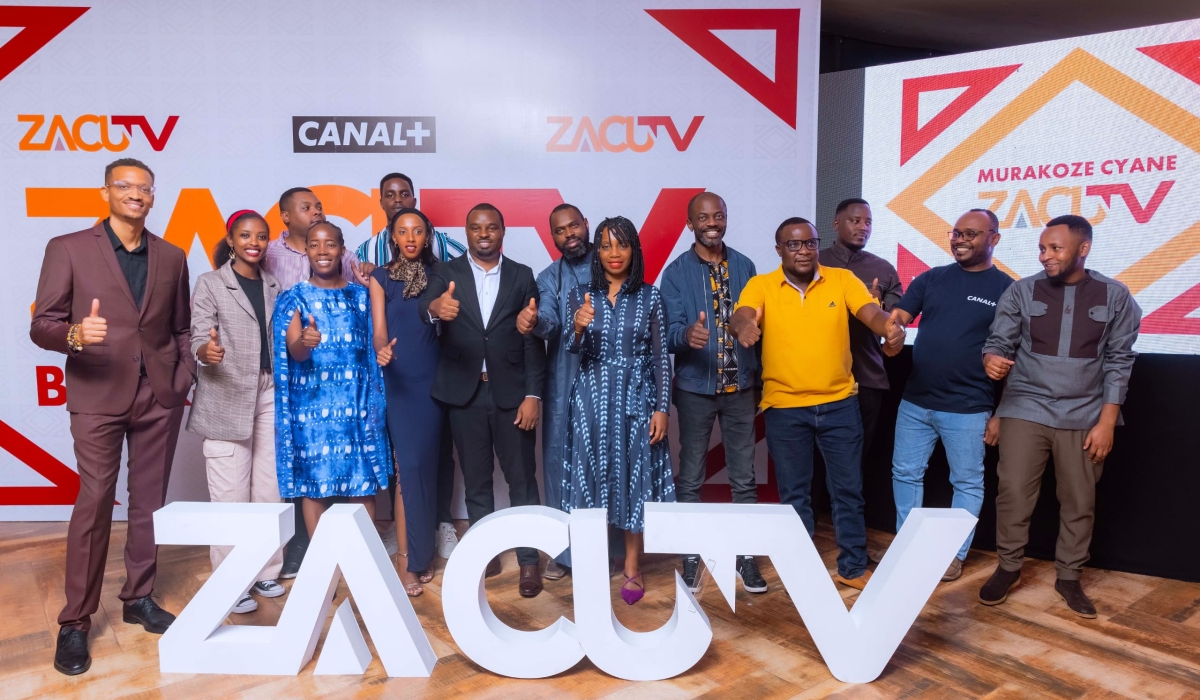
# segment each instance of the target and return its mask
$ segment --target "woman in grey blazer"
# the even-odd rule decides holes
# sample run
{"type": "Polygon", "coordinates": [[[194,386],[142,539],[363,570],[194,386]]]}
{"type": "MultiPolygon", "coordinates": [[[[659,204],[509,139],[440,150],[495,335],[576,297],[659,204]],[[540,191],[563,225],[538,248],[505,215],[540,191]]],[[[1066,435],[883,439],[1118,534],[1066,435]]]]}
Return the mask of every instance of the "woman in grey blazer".
{"type": "MultiPolygon", "coordinates": [[[[274,391],[270,337],[270,322],[280,287],[278,280],[259,266],[268,245],[269,230],[263,216],[245,209],[232,215],[227,223],[227,235],[214,252],[214,271],[199,276],[192,301],[191,349],[197,359],[197,384],[186,429],[204,437],[203,447],[211,502],[281,503],[276,474],[274,423],[274,391]]],[[[265,597],[283,596],[284,588],[276,582],[282,565],[282,551],[276,553],[251,587],[234,606],[233,613],[248,613],[258,608],[250,591],[265,597]]],[[[230,551],[230,546],[212,546],[209,555],[214,570],[230,551]]]]}

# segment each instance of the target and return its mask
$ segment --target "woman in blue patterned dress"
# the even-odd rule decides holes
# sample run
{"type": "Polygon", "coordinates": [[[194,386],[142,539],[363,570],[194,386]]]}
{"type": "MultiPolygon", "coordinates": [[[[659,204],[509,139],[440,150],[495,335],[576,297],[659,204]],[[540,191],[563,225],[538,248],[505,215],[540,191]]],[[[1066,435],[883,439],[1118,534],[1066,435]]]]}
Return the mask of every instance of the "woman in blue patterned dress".
{"type": "Polygon", "coordinates": [[[368,290],[360,285],[347,283],[340,271],[344,245],[341,229],[326,221],[313,225],[308,231],[307,254],[314,275],[278,297],[271,327],[277,330],[273,345],[276,359],[276,459],[280,495],[284,498],[301,498],[305,524],[311,537],[332,496],[344,497],[352,503],[362,503],[373,520],[375,491],[387,488],[390,465],[384,426],[385,399],[382,378],[372,343],[372,327],[368,290]]]}
{"type": "Polygon", "coordinates": [[[571,289],[567,300],[575,323],[564,331],[567,350],[584,355],[571,391],[562,509],[606,507],[610,524],[624,531],[626,555],[621,598],[631,606],[644,596],[644,586],[639,566],[645,502],[673,502],[675,498],[667,435],[671,374],[666,343],[663,303],[658,289],[644,282],[643,256],[636,228],[625,217],[613,217],[597,226],[591,283],[571,289]]]}

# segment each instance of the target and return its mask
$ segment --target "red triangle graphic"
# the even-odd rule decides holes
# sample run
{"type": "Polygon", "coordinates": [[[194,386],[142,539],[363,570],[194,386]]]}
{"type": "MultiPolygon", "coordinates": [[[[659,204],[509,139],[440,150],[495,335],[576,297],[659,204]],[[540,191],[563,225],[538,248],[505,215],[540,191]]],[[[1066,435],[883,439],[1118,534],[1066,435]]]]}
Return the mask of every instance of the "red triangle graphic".
{"type": "Polygon", "coordinates": [[[646,12],[791,127],[796,128],[797,108],[800,8],[790,9],[709,9],[647,10],[646,12]],[[774,82],[713,34],[712,30],[774,30],[776,34],[775,77],[774,82]]]}
{"type": "Polygon", "coordinates": [[[1200,40],[1191,40],[1180,42],[1138,48],[1139,51],[1192,81],[1200,84],[1200,40]]]}
{"type": "Polygon", "coordinates": [[[0,420],[0,447],[53,483],[53,486],[13,487],[0,487],[0,506],[63,505],[74,505],[80,487],[78,474],[7,424],[0,420]]]}
{"type": "MultiPolygon", "coordinates": [[[[931,268],[902,245],[897,244],[897,263],[896,267],[899,279],[903,288],[907,289],[915,278],[931,268]]],[[[908,325],[912,327],[917,327],[919,323],[919,316],[908,325]]]]}
{"type": "Polygon", "coordinates": [[[903,165],[974,106],[1020,66],[1016,65],[905,79],[902,90],[901,141],[901,165],[903,165]],[[961,87],[968,88],[922,127],[918,127],[919,99],[920,93],[961,87]]]}
{"type": "Polygon", "coordinates": [[[48,43],[90,8],[83,7],[10,6],[0,6],[0,26],[24,28],[0,48],[0,81],[21,65],[48,43]]]}
{"type": "MultiPolygon", "coordinates": [[[[779,503],[779,497],[774,463],[768,453],[766,482],[757,482],[757,502],[762,503],[779,503]]],[[[731,485],[725,484],[706,484],[701,485],[701,499],[705,502],[714,502],[727,503],[732,501],[731,485]]],[[[723,441],[709,450],[706,456],[706,467],[705,482],[727,466],[723,441]]],[[[754,423],[756,444],[765,440],[765,420],[761,412],[756,415],[754,423]]]]}
{"type": "Polygon", "coordinates": [[[1198,284],[1142,319],[1140,332],[1156,334],[1187,335],[1200,335],[1200,319],[1194,318],[1186,318],[1188,314],[1200,309],[1200,284],[1198,284]]]}

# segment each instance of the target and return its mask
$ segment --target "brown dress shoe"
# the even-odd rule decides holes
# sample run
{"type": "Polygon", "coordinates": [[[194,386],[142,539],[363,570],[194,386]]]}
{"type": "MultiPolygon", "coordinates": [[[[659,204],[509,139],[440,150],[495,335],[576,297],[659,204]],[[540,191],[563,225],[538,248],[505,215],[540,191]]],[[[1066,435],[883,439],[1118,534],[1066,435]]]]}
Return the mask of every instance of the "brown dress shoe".
{"type": "Polygon", "coordinates": [[[539,568],[538,564],[520,565],[520,574],[519,591],[520,595],[527,598],[531,598],[537,596],[543,589],[539,568]]]}
{"type": "Polygon", "coordinates": [[[839,574],[835,574],[834,579],[837,583],[860,590],[864,590],[871,577],[872,573],[870,570],[864,570],[862,574],[858,577],[850,579],[844,577],[839,574]]]}
{"type": "Polygon", "coordinates": [[[978,597],[979,602],[985,605],[998,605],[1006,601],[1010,588],[1019,582],[1021,574],[1020,570],[1011,572],[998,566],[993,574],[980,590],[978,597]]]}
{"type": "Polygon", "coordinates": [[[499,575],[501,572],[502,568],[499,556],[496,556],[490,561],[485,570],[485,578],[490,578],[499,575]]]}
{"type": "Polygon", "coordinates": [[[1094,620],[1097,616],[1096,607],[1083,591],[1080,581],[1075,580],[1056,579],[1055,590],[1062,598],[1072,612],[1081,617],[1094,620]]]}
{"type": "Polygon", "coordinates": [[[565,577],[570,571],[566,568],[551,558],[542,574],[543,578],[547,580],[556,581],[565,577]]]}
{"type": "Polygon", "coordinates": [[[956,557],[950,564],[941,579],[942,582],[949,582],[958,580],[962,575],[964,561],[956,557]]]}

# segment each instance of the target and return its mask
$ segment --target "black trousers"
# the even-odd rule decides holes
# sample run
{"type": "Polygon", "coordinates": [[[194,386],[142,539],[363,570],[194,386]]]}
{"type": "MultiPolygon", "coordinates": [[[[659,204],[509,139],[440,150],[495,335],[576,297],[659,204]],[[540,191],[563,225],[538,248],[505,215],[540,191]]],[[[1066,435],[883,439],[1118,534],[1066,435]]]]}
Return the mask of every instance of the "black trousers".
{"type": "Polygon", "coordinates": [[[449,421],[443,421],[437,480],[437,523],[452,523],[451,505],[453,494],[455,461],[454,463],[452,431],[449,421]]]}
{"type": "MultiPolygon", "coordinates": [[[[514,506],[538,505],[540,501],[537,481],[535,456],[536,430],[520,430],[515,424],[517,409],[501,409],[494,404],[488,382],[480,382],[477,392],[465,406],[449,406],[449,416],[454,445],[457,449],[464,479],[466,507],[471,525],[495,511],[493,484],[494,459],[498,459],[509,488],[510,504],[514,506]]],[[[518,547],[516,552],[519,565],[539,564],[539,556],[536,548],[518,547]]]]}

